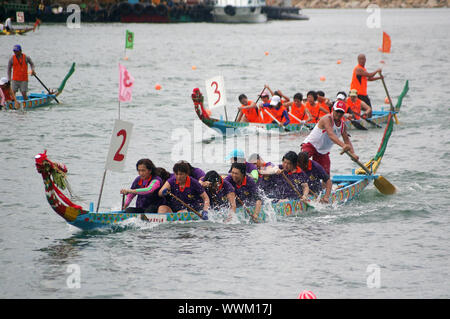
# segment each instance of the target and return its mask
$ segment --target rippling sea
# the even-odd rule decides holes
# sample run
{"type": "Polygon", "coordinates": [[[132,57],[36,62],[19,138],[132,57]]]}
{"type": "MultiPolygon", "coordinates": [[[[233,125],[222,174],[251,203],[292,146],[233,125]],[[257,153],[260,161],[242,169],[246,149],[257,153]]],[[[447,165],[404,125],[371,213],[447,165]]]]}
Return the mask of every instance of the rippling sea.
{"type": "MultiPolygon", "coordinates": [[[[0,112],[0,214],[0,298],[295,298],[304,289],[311,290],[320,298],[450,298],[449,266],[450,144],[449,114],[450,78],[448,74],[450,43],[447,32],[450,28],[449,9],[381,10],[381,28],[368,28],[366,22],[369,15],[365,10],[304,10],[310,21],[276,21],[261,25],[189,24],[82,24],[80,29],[70,29],[61,24],[42,25],[38,32],[19,37],[0,37],[0,72],[3,77],[13,45],[19,43],[34,62],[40,79],[50,87],[57,87],[73,61],[78,65],[59,100],[62,104],[23,113],[14,111],[0,112]],[[228,115],[234,118],[237,96],[244,92],[253,100],[266,83],[292,97],[294,93],[321,89],[332,98],[339,90],[347,90],[358,53],[366,53],[369,72],[377,68],[383,59],[387,86],[395,102],[406,80],[410,79],[410,87],[379,172],[399,189],[395,196],[383,196],[371,185],[354,201],[334,207],[322,207],[301,217],[274,220],[264,224],[210,222],[166,225],[150,225],[135,221],[128,230],[82,232],[70,226],[52,211],[45,198],[43,183],[34,166],[34,156],[47,149],[50,159],[67,164],[71,186],[84,205],[97,201],[113,124],[118,115],[118,62],[124,64],[135,78],[133,102],[121,104],[121,118],[134,124],[124,172],[107,172],[101,210],[117,209],[121,202],[120,189],[129,186],[136,176],[135,162],[145,156],[169,170],[176,160],[174,145],[184,145],[191,153],[194,166],[226,172],[227,164],[217,153],[223,143],[212,131],[198,123],[190,97],[193,87],[205,88],[205,79],[223,74],[227,91],[228,115]],[[69,265],[80,266],[81,287],[70,289],[67,284],[69,265]],[[125,29],[135,32],[135,48],[127,51],[128,61],[123,60],[125,29]],[[383,55],[377,50],[381,46],[382,30],[392,37],[392,53],[383,55]],[[379,267],[379,288],[369,288],[373,268],[379,267]],[[153,88],[157,83],[163,87],[158,91],[153,88]]],[[[352,131],[352,141],[361,160],[368,160],[376,151],[384,130],[373,129],[366,132],[352,131]]],[[[268,154],[266,159],[278,162],[287,150],[298,151],[304,135],[279,135],[279,151],[268,154]]],[[[333,174],[347,174],[356,166],[335,147],[331,154],[333,174]]],[[[384,104],[385,94],[380,81],[369,83],[369,93],[376,110],[384,104]]],[[[37,93],[44,89],[32,78],[29,90],[37,93]]],[[[255,136],[241,138],[250,146],[255,136]]]]}

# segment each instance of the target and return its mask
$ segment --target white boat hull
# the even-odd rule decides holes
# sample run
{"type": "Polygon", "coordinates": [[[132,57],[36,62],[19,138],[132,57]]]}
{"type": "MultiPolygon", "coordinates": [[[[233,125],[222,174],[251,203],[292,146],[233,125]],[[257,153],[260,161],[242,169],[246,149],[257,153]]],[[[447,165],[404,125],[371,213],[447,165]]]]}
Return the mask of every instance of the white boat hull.
{"type": "Polygon", "coordinates": [[[267,22],[267,18],[266,14],[261,13],[261,7],[233,7],[235,11],[234,15],[227,14],[225,11],[225,7],[214,7],[213,12],[214,22],[225,23],[263,23],[267,22]]]}

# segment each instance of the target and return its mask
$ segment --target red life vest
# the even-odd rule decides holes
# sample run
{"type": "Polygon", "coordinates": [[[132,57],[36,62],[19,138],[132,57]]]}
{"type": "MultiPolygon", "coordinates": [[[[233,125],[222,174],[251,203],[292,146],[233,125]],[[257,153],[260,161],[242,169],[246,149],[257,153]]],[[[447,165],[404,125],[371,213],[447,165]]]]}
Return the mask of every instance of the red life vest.
{"type": "Polygon", "coordinates": [[[17,81],[28,81],[28,68],[25,54],[22,54],[22,56],[19,60],[14,54],[13,59],[13,71],[12,80],[17,81]]]}

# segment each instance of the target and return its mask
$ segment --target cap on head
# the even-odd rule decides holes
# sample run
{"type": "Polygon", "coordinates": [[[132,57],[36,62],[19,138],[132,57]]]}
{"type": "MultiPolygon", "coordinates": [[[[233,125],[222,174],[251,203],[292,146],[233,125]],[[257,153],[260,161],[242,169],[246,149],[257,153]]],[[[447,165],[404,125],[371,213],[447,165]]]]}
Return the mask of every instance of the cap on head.
{"type": "Polygon", "coordinates": [[[265,97],[265,96],[269,97],[269,93],[267,89],[264,89],[263,94],[262,92],[261,97],[265,97]]]}
{"type": "Polygon", "coordinates": [[[358,96],[358,93],[356,89],[352,89],[349,94],[350,98],[352,96],[358,96]]]}
{"type": "Polygon", "coordinates": [[[340,93],[335,97],[339,100],[345,100],[345,98],[346,98],[344,94],[340,93]]]}
{"type": "Polygon", "coordinates": [[[234,149],[229,153],[225,159],[226,160],[228,161],[229,160],[232,158],[245,159],[245,152],[240,149],[234,149]]]}
{"type": "Polygon", "coordinates": [[[274,95],[271,100],[270,105],[272,106],[276,106],[281,102],[281,98],[277,95],[274,95]]]}
{"type": "Polygon", "coordinates": [[[346,110],[345,103],[345,102],[339,100],[335,102],[333,106],[333,110],[339,112],[345,113],[345,108],[346,110]]]}
{"type": "Polygon", "coordinates": [[[8,79],[6,77],[2,77],[0,80],[0,85],[4,85],[4,84],[8,83],[8,79]]]}
{"type": "Polygon", "coordinates": [[[261,157],[258,155],[260,154],[254,153],[252,154],[251,154],[248,160],[249,164],[250,163],[256,164],[258,160],[261,160],[261,157]]]}
{"type": "Polygon", "coordinates": [[[18,45],[14,45],[13,50],[14,52],[18,52],[23,50],[22,49],[21,46],[17,44],[18,45]]]}

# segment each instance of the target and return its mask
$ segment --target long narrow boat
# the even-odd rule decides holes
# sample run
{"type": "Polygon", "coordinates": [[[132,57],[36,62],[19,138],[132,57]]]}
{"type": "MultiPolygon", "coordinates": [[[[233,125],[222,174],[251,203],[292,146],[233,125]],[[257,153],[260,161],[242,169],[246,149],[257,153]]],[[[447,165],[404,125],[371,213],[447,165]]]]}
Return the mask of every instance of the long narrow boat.
{"type": "MultiPolygon", "coordinates": [[[[73,63],[69,71],[61,83],[58,89],[53,94],[41,93],[28,93],[28,99],[24,101],[22,96],[18,92],[16,95],[21,108],[24,110],[27,109],[32,109],[46,106],[50,105],[53,100],[63,92],[65,86],[67,81],[75,71],[75,63],[73,63]]],[[[5,108],[8,109],[15,109],[15,103],[12,101],[7,102],[5,108]]]]}
{"type": "MultiPolygon", "coordinates": [[[[94,212],[92,202],[88,211],[70,200],[61,190],[66,187],[65,178],[67,171],[66,165],[53,162],[48,158],[46,152],[36,155],[35,162],[37,170],[42,176],[44,182],[46,198],[53,210],[70,224],[83,230],[87,230],[119,224],[126,220],[139,217],[139,214],[131,214],[121,211],[94,212]]],[[[357,197],[369,184],[373,180],[378,178],[375,174],[380,164],[393,130],[395,111],[388,113],[387,123],[382,140],[376,154],[365,166],[373,173],[369,175],[362,169],[355,170],[349,175],[337,175],[332,178],[335,189],[331,192],[330,203],[344,203],[357,197]]],[[[268,219],[269,214],[273,213],[277,216],[299,216],[311,207],[299,200],[290,200],[290,201],[264,205],[258,217],[258,221],[262,222],[268,219]]],[[[145,214],[149,222],[161,223],[198,221],[199,217],[192,212],[179,212],[162,214],[154,213],[145,214]]],[[[240,220],[249,220],[249,216],[242,207],[237,209],[237,215],[240,220]]],[[[409,89],[407,84],[399,99],[399,105],[409,89]]],[[[252,214],[255,208],[249,208],[252,214]]]]}
{"type": "MultiPolygon", "coordinates": [[[[309,132],[315,125],[315,123],[299,124],[289,124],[283,127],[274,123],[268,124],[227,121],[222,119],[211,118],[206,111],[203,104],[204,102],[204,97],[199,91],[196,93],[192,94],[192,99],[194,103],[194,108],[199,119],[207,126],[225,135],[232,134],[237,130],[249,129],[276,130],[283,132],[291,132],[296,133],[304,131],[305,132],[309,132]]],[[[381,110],[375,111],[372,112],[372,118],[368,119],[370,122],[363,120],[355,120],[356,124],[352,124],[352,121],[346,121],[345,123],[348,130],[359,129],[370,129],[376,127],[379,125],[387,123],[390,112],[387,108],[382,107],[381,110]]],[[[401,106],[403,100],[399,98],[395,107],[395,112],[399,113],[401,106]]],[[[408,86],[408,81],[406,81],[403,91],[407,90],[408,86]]]]}
{"type": "Polygon", "coordinates": [[[9,31],[4,30],[0,31],[0,36],[3,35],[22,35],[26,33],[31,31],[35,32],[36,28],[41,22],[39,19],[36,19],[36,21],[33,27],[20,28],[16,28],[9,31]]]}

